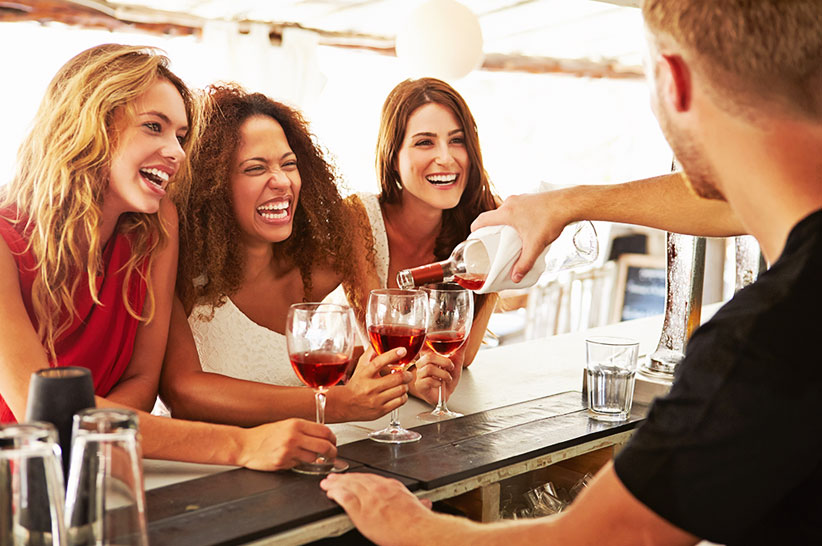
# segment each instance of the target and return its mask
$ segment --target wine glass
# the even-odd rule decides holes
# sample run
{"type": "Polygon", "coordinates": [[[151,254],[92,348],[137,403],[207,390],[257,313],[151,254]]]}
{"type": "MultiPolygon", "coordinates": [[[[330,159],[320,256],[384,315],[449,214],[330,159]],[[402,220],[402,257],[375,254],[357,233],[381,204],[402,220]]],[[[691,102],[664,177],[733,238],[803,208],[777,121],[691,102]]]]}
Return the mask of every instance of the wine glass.
{"type": "MultiPolygon", "coordinates": [[[[354,345],[354,327],[348,306],[328,303],[302,303],[291,305],[288,312],[286,327],[286,338],[290,361],[297,376],[306,385],[314,389],[316,406],[316,421],[322,425],[325,421],[326,395],[328,388],[340,382],[345,375],[352,357],[354,345]]],[[[296,472],[306,474],[319,475],[347,470],[349,466],[346,462],[317,455],[313,462],[299,464],[291,469],[296,472]]]]}
{"type": "MultiPolygon", "coordinates": [[[[427,318],[425,344],[437,354],[449,358],[455,354],[463,345],[471,327],[473,315],[473,293],[454,283],[442,283],[423,288],[427,294],[427,318]]],[[[437,421],[450,418],[461,417],[462,414],[448,409],[443,396],[443,387],[440,383],[437,406],[430,411],[419,414],[417,418],[427,421],[437,421]]]]}
{"type": "MultiPolygon", "coordinates": [[[[378,355],[402,346],[407,350],[406,355],[388,366],[392,373],[402,372],[414,359],[422,346],[425,336],[427,294],[421,290],[379,289],[372,290],[369,296],[366,318],[366,324],[370,341],[378,355]]],[[[370,433],[369,437],[373,440],[386,443],[404,443],[417,441],[422,437],[419,433],[404,429],[399,422],[399,409],[394,409],[390,415],[390,423],[385,429],[370,433]]]]}

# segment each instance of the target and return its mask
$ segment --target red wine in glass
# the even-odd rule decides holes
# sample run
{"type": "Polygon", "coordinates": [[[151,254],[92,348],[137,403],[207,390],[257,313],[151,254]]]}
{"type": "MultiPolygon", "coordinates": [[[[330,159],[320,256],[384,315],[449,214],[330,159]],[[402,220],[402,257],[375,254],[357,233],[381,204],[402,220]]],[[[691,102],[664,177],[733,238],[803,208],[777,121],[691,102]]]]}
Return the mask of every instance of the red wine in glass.
{"type": "Polygon", "coordinates": [[[330,387],[337,384],[345,375],[351,360],[346,354],[323,351],[314,351],[292,354],[290,356],[292,367],[302,382],[311,388],[330,387]]]}
{"type": "MultiPolygon", "coordinates": [[[[416,357],[424,343],[426,328],[426,293],[420,290],[376,289],[370,292],[366,313],[366,325],[370,342],[375,352],[381,354],[400,348],[406,349],[405,355],[386,365],[390,373],[401,373],[416,357]]],[[[369,438],[375,441],[394,444],[418,441],[422,436],[417,432],[408,430],[402,427],[399,421],[399,408],[391,410],[388,427],[369,433],[369,438]]]]}
{"type": "MultiPolygon", "coordinates": [[[[483,284],[485,276],[474,275],[458,278],[459,284],[443,283],[428,285],[424,288],[428,296],[427,303],[428,310],[426,324],[426,344],[436,353],[447,358],[452,358],[464,343],[466,338],[466,332],[470,331],[473,318],[473,295],[466,280],[474,280],[477,288],[483,284]]],[[[424,421],[437,421],[450,418],[461,417],[460,413],[448,409],[441,381],[439,388],[437,405],[431,410],[421,413],[417,417],[424,421]]],[[[457,366],[462,364],[458,361],[457,366]]]]}
{"type": "MultiPolygon", "coordinates": [[[[292,367],[301,382],[313,389],[315,399],[316,423],[325,424],[325,408],[328,389],[341,381],[349,367],[353,355],[355,330],[353,314],[348,306],[326,303],[299,303],[290,306],[286,321],[286,342],[292,367]]],[[[299,473],[317,475],[343,471],[349,467],[348,463],[318,454],[313,461],[299,463],[291,469],[299,473]]]]}
{"type": "Polygon", "coordinates": [[[465,333],[456,331],[437,331],[426,334],[425,343],[435,352],[442,356],[449,357],[455,353],[461,346],[465,339],[465,333]]]}
{"type": "Polygon", "coordinates": [[[389,367],[396,369],[403,369],[407,365],[415,358],[422,346],[425,336],[425,329],[398,325],[376,325],[368,327],[369,338],[375,350],[380,354],[384,353],[396,348],[403,347],[406,349],[406,355],[398,360],[389,367]]]}
{"type": "Polygon", "coordinates": [[[467,274],[459,274],[454,276],[454,282],[455,282],[467,290],[476,290],[482,287],[486,280],[486,274],[467,274]]]}

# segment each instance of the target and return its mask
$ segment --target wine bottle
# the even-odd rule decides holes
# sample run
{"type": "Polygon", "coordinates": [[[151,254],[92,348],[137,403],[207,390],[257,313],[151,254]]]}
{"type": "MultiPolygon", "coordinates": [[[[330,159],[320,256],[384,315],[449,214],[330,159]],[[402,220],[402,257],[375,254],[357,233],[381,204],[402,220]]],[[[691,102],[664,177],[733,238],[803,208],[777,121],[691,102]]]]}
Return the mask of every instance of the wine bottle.
{"type": "Polygon", "coordinates": [[[522,242],[515,229],[508,225],[489,226],[476,230],[464,241],[458,244],[446,260],[400,271],[397,275],[397,283],[400,288],[407,289],[431,283],[454,282],[478,293],[489,293],[511,288],[526,288],[532,286],[546,270],[556,272],[591,263],[597,258],[598,248],[596,233],[592,224],[588,221],[569,224],[558,238],[542,252],[532,268],[518,284],[510,279],[511,270],[521,254],[522,242]]]}

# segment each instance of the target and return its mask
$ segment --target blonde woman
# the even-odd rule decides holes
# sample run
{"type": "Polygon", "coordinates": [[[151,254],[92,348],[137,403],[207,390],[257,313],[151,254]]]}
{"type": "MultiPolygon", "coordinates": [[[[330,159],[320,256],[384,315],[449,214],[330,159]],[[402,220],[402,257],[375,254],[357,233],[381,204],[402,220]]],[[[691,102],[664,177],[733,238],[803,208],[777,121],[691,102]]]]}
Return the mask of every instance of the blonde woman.
{"type": "Polygon", "coordinates": [[[91,368],[98,406],[124,406],[139,410],[144,454],[149,457],[246,466],[259,469],[287,468],[301,461],[313,460],[316,453],[334,454],[334,436],[327,427],[296,419],[252,429],[244,429],[155,417],[146,413],[154,404],[168,330],[177,264],[177,212],[169,197],[184,190],[175,184],[189,167],[186,158],[195,144],[198,127],[195,103],[183,82],[168,69],[168,59],[152,49],[108,44],[86,50],[66,63],[50,83],[31,130],[20,149],[17,170],[0,203],[0,333],[0,421],[13,422],[25,414],[29,377],[39,368],[75,365],[91,368]]]}

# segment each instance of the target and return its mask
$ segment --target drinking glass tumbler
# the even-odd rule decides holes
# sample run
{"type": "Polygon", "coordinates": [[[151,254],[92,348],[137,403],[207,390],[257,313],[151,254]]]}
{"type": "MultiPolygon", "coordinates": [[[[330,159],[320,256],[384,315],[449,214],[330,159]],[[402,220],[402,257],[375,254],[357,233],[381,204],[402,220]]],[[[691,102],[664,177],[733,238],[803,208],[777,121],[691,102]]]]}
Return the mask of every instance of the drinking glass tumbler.
{"type": "Polygon", "coordinates": [[[637,361],[639,342],[629,338],[601,336],[586,339],[586,370],[589,413],[592,418],[602,421],[619,422],[627,419],[631,410],[637,365],[637,361]]]}
{"type": "Polygon", "coordinates": [[[83,410],[74,416],[72,454],[66,493],[66,515],[69,543],[73,545],[87,545],[110,544],[142,546],[148,545],[141,451],[138,438],[138,420],[135,412],[123,409],[100,408],[83,410]]]}
{"type": "Polygon", "coordinates": [[[64,516],[63,477],[56,429],[50,423],[33,422],[17,424],[0,425],[0,544],[18,546],[64,545],[66,538],[64,516]]]}

